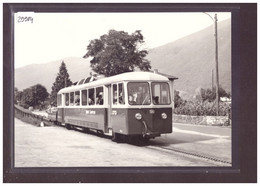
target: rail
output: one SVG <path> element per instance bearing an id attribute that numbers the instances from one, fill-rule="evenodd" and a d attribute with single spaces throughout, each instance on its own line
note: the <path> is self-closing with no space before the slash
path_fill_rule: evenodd
<path id="1" fill-rule="evenodd" d="M 15 116 L 16 118 L 21 120 L 27 123 L 29 123 L 38 126 L 53 126 L 54 124 L 51 120 L 44 116 L 43 116 L 36 114 L 29 110 L 25 109 L 20 106 L 16 105 L 14 105 Z"/>
<path id="2" fill-rule="evenodd" d="M 176 153 L 180 154 L 184 156 L 192 157 L 193 158 L 197 158 L 203 160 L 203 159 L 209 162 L 211 162 L 219 166 L 225 166 L 229 167 L 232 166 L 232 162 L 230 160 L 226 160 L 222 158 L 216 157 L 211 156 L 213 155 L 208 155 L 201 153 L 190 150 L 188 151 L 180 148 L 170 147 L 159 146 L 155 146 L 149 145 L 151 146 L 146 146 L 146 148 L 162 151 L 163 149 L 165 152 L 172 153 Z"/>

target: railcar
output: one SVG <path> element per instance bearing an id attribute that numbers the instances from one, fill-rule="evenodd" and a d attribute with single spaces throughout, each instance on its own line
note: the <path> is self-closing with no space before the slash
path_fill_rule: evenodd
<path id="1" fill-rule="evenodd" d="M 81 80 L 74 86 L 64 88 L 59 91 L 57 97 L 57 112 L 55 116 L 57 123 L 64 125 L 69 129 L 75 127 L 79 127 L 85 130 L 94 130 L 100 133 L 111 134 L 113 141 L 117 141 L 123 137 L 148 139 L 172 132 L 172 103 L 168 78 L 158 74 L 147 72 L 130 72 L 105 78 L 90 82 L 84 83 L 86 80 Z"/>

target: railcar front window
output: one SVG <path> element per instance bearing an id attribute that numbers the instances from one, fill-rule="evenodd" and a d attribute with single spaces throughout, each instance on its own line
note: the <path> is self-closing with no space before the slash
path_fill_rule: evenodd
<path id="1" fill-rule="evenodd" d="M 131 105 L 150 105 L 151 103 L 149 87 L 149 84 L 146 82 L 131 82 L 129 83 L 128 84 L 128 103 Z"/>
<path id="2" fill-rule="evenodd" d="M 158 105 L 169 105 L 171 103 L 170 96 L 169 86 L 168 83 L 163 82 L 161 83 L 152 83 L 152 92 L 153 104 Z"/>

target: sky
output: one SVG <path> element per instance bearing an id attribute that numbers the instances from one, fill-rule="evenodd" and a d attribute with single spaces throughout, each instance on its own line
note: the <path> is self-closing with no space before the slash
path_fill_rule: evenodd
<path id="1" fill-rule="evenodd" d="M 209 26 L 212 26 L 212 35 L 214 32 L 213 21 L 209 16 L 202 12 L 196 13 L 110 13 L 45 13 L 19 12 L 15 14 L 14 38 L 15 40 L 15 47 L 14 51 L 15 59 L 15 68 L 17 68 L 31 64 L 46 63 L 62 59 L 68 57 L 83 57 L 90 40 L 97 39 L 102 35 L 107 34 L 110 29 L 114 29 L 120 31 L 124 31 L 130 34 L 140 29 L 143 35 L 145 43 L 143 47 L 148 49 L 160 46 L 169 43 L 203 29 Z M 232 17 L 230 12 L 225 13 L 217 12 L 218 22 Z M 21 17 L 29 17 L 33 18 L 33 21 L 22 21 Z M 213 18 L 215 13 L 209 13 Z"/>

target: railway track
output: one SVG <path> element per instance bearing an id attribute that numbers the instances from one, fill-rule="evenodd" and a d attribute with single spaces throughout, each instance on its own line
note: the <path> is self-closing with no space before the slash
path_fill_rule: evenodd
<path id="1" fill-rule="evenodd" d="M 212 156 L 196 152 L 184 150 L 184 149 L 173 147 L 168 147 L 160 146 L 153 144 L 152 144 L 148 141 L 144 142 L 142 141 L 139 143 L 136 141 L 133 143 L 130 142 L 126 140 L 127 141 L 121 141 L 121 142 L 143 147 L 146 148 L 159 151 L 163 151 L 170 154 L 173 153 L 177 153 L 179 154 L 190 158 L 204 160 L 210 162 L 215 165 L 225 167 L 231 167 L 232 165 L 232 163 L 223 159 L 221 159 L 217 157 L 212 157 Z M 108 136 L 104 134 L 100 134 L 96 132 L 88 131 L 87 134 L 96 135 L 100 136 L 101 137 L 108 138 L 108 139 L 112 136 Z M 80 132 L 84 132 L 84 131 L 74 128 L 74 130 L 76 130 Z M 61 125 L 60 125 L 62 127 L 66 127 Z"/>
<path id="2" fill-rule="evenodd" d="M 204 154 L 192 151 L 188 151 L 184 149 L 173 147 L 169 147 L 161 146 L 154 144 L 150 143 L 150 141 L 140 141 L 140 144 L 138 141 L 134 141 L 133 143 L 126 140 L 122 142 L 124 142 L 130 144 L 139 146 L 143 146 L 145 148 L 154 149 L 152 150 L 164 151 L 167 153 L 177 153 L 191 158 L 195 158 L 211 162 L 214 164 L 221 166 L 225 166 L 230 167 L 232 166 L 232 162 L 216 157 L 212 157 L 211 155 Z M 94 132 L 88 131 L 87 133 L 89 134 L 102 136 L 107 138 L 111 137 L 104 134 L 102 134 L 102 135 L 96 132 Z M 66 127 L 61 125 L 60 125 L 62 127 Z M 74 128 L 74 129 L 78 130 L 75 128 Z M 78 131 L 80 131 L 79 129 Z"/>
<path id="3" fill-rule="evenodd" d="M 209 161 L 215 164 L 222 166 L 228 166 L 228 167 L 232 166 L 232 163 L 228 161 L 215 157 L 209 156 L 211 155 L 201 154 L 197 152 L 188 151 L 186 150 L 174 147 L 169 147 L 159 146 L 155 144 L 151 144 L 150 142 L 144 144 L 142 144 L 143 147 L 155 150 L 162 151 L 162 150 L 167 153 L 178 153 L 178 154 L 192 158 L 196 158 L 206 160 L 204 161 Z M 54 123 L 54 122 L 40 116 L 38 116 L 34 114 L 29 113 L 30 118 L 32 118 L 34 119 L 33 124 L 39 123 L 43 121 L 47 126 L 51 126 L 56 125 L 56 126 L 65 127 L 64 125 L 58 125 Z M 23 120 L 27 117 L 23 114 L 21 117 L 17 117 Z M 100 137 L 100 134 L 89 131 L 86 133 L 91 134 L 98 134 Z M 27 122 L 33 123 L 32 122 L 32 121 L 24 120 Z M 109 136 L 103 135 L 104 137 L 108 137 Z M 140 144 L 136 144 L 134 145 L 138 145 Z"/>
<path id="4" fill-rule="evenodd" d="M 178 154 L 193 158 L 195 158 L 205 160 L 213 163 L 214 164 L 221 166 L 228 166 L 228 167 L 232 166 L 232 163 L 228 161 L 215 157 L 209 156 L 211 155 L 202 154 L 195 152 L 189 151 L 182 149 L 173 147 L 169 147 L 149 145 L 149 146 L 145 147 L 147 148 L 155 150 L 159 150 L 160 151 L 162 150 L 167 153 L 178 153 Z"/>

